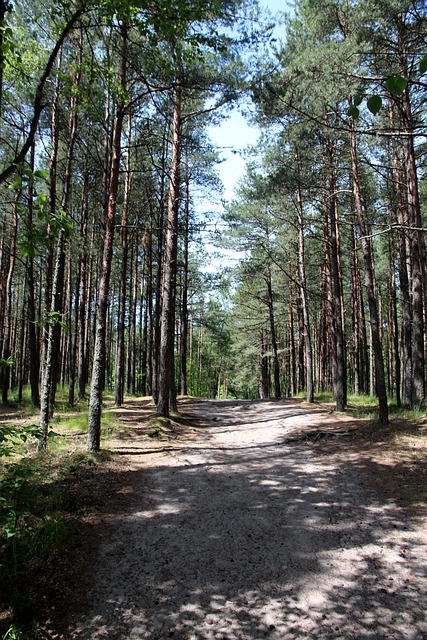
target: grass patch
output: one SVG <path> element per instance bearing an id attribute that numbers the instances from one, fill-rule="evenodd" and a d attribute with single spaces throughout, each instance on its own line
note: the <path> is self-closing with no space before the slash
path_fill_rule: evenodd
<path id="1" fill-rule="evenodd" d="M 163 436 L 169 434 L 173 431 L 171 419 L 157 416 L 153 416 L 149 421 L 149 428 L 147 432 L 147 437 L 155 439 L 159 439 Z"/>
<path id="2" fill-rule="evenodd" d="M 71 523 L 79 508 L 70 497 L 69 491 L 77 476 L 87 473 L 91 465 L 105 465 L 111 460 L 107 453 L 93 456 L 86 451 L 86 438 L 82 436 L 87 432 L 87 408 L 80 410 L 73 409 L 73 414 L 56 414 L 51 423 L 53 434 L 49 439 L 47 451 L 37 452 L 35 435 L 31 433 L 23 441 L 21 436 L 30 427 L 17 425 L 9 436 L 9 422 L 0 429 L 2 439 L 0 450 L 0 639 L 27 637 L 39 612 L 38 604 L 34 600 L 34 593 L 45 571 L 45 563 L 73 543 L 75 532 Z M 114 415 L 106 409 L 102 417 L 102 438 L 115 431 Z M 28 406 L 26 402 L 16 407 L 12 417 L 18 419 Z"/>
<path id="3" fill-rule="evenodd" d="M 332 403 L 333 401 L 332 393 L 330 392 L 326 392 L 322 391 L 324 392 L 319 392 L 315 394 L 315 401 L 321 403 Z"/>

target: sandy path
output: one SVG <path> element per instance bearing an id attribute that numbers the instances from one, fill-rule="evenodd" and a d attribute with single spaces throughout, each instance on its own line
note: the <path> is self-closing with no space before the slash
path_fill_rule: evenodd
<path id="1" fill-rule="evenodd" d="M 352 455 L 326 456 L 300 444 L 285 444 L 286 434 L 300 425 L 321 423 L 326 414 L 312 413 L 296 405 L 270 402 L 206 402 L 192 407 L 192 413 L 209 414 L 213 422 L 197 441 L 171 451 L 130 456 L 131 469 L 128 473 L 129 496 L 123 493 L 123 510 L 105 522 L 97 525 L 100 544 L 89 570 L 94 573 L 87 599 L 89 607 L 73 613 L 69 638 L 226 640 L 270 638 L 276 640 L 327 639 L 386 639 L 416 640 L 427 639 L 427 551 L 416 522 L 402 520 L 402 513 L 392 505 L 380 505 L 362 479 Z"/>

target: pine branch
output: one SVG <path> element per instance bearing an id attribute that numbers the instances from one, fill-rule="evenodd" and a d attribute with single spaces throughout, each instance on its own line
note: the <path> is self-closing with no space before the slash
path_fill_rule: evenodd
<path id="1" fill-rule="evenodd" d="M 40 117 L 43 110 L 47 105 L 43 103 L 43 93 L 45 85 L 49 77 L 58 54 L 65 40 L 73 28 L 78 19 L 82 16 L 85 11 L 85 5 L 77 9 L 66 24 L 55 45 L 49 57 L 43 74 L 37 86 L 34 102 L 33 115 L 28 135 L 21 149 L 16 155 L 12 162 L 0 173 L 0 184 L 2 184 L 6 179 L 12 175 L 23 162 L 34 141 Z"/>

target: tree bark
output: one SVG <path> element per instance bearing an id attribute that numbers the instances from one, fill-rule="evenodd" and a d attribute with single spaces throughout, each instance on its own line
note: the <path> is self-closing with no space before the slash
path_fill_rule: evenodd
<path id="1" fill-rule="evenodd" d="M 269 315 L 270 331 L 272 346 L 273 373 L 274 389 L 274 395 L 275 399 L 279 399 L 281 397 L 280 376 L 280 368 L 279 364 L 277 342 L 275 322 L 274 316 L 273 299 L 271 276 L 270 270 L 268 270 L 267 277 L 267 287 L 268 303 Z"/>
<path id="2" fill-rule="evenodd" d="M 332 305 L 332 318 L 335 356 L 335 369 L 333 372 L 333 385 L 334 397 L 337 411 L 344 411 L 347 403 L 347 388 L 346 365 L 345 340 L 342 311 L 343 305 L 343 300 L 341 283 L 340 254 L 338 223 L 338 208 L 336 196 L 336 179 L 333 164 L 333 151 L 329 142 L 327 150 L 328 155 L 329 183 L 329 220 L 330 230 L 329 234 Z"/>
<path id="3" fill-rule="evenodd" d="M 39 342 L 36 327 L 36 307 L 35 292 L 34 259 L 30 254 L 26 261 L 26 289 L 27 293 L 28 337 L 29 363 L 29 373 L 32 404 L 36 407 L 40 407 L 40 395 L 39 384 L 40 362 Z M 29 183 L 28 204 L 28 216 L 27 221 L 29 229 L 32 229 L 33 221 L 33 195 L 34 187 L 33 182 L 31 179 Z M 30 168 L 33 173 L 34 170 L 35 147 L 32 146 L 31 151 Z"/>
<path id="4" fill-rule="evenodd" d="M 305 379 L 306 399 L 308 403 L 314 402 L 313 365 L 311 335 L 310 322 L 308 300 L 305 267 L 304 219 L 303 218 L 303 206 L 300 186 L 298 183 L 297 196 L 298 232 L 298 266 L 300 293 L 301 299 L 304 338 L 305 368 Z"/>
<path id="5" fill-rule="evenodd" d="M 119 293 L 119 302 L 117 322 L 116 366 L 115 367 L 115 406 L 120 408 L 124 399 L 124 390 L 125 376 L 124 374 L 125 330 L 126 299 L 128 278 L 128 257 L 129 247 L 127 226 L 132 178 L 130 162 L 131 126 L 131 117 L 129 117 L 128 124 L 128 151 L 126 163 L 126 173 L 124 197 L 120 231 L 120 241 L 122 249 L 121 270 Z"/>
<path id="6" fill-rule="evenodd" d="M 5 290 L 6 300 L 3 332 L 2 353 L 2 357 L 6 362 L 11 355 L 12 325 L 12 313 L 13 291 L 12 283 L 15 264 L 16 245 L 18 224 L 18 219 L 16 206 L 17 202 L 18 192 L 15 199 L 13 219 L 12 223 L 11 238 L 9 246 L 9 256 Z M 2 366 L 0 371 L 2 384 L 2 401 L 7 404 L 8 398 L 8 394 L 10 383 L 10 366 L 6 364 Z"/>
<path id="7" fill-rule="evenodd" d="M 89 406 L 87 447 L 90 452 L 97 452 L 100 448 L 102 399 L 105 361 L 105 344 L 107 313 L 115 226 L 121 155 L 121 139 L 125 110 L 124 95 L 126 90 L 127 30 L 126 25 L 121 25 L 122 45 L 118 83 L 120 89 L 113 131 L 112 154 L 111 165 L 108 183 L 108 194 L 106 194 L 105 229 L 103 245 L 102 262 L 98 291 L 96 328 L 95 329 L 91 389 Z"/>
<path id="8" fill-rule="evenodd" d="M 368 304 L 372 339 L 371 344 L 374 356 L 376 384 L 376 391 L 379 402 L 379 422 L 383 425 L 387 425 L 389 421 L 388 414 L 388 405 L 384 371 L 384 365 L 380 334 L 380 329 L 378 309 L 374 285 L 373 257 L 370 236 L 369 238 L 363 207 L 360 187 L 356 140 L 353 126 L 350 135 L 350 142 L 352 169 L 353 190 L 355 201 L 356 212 L 364 261 L 365 284 L 367 291 Z"/>
<path id="9" fill-rule="evenodd" d="M 260 329 L 259 334 L 260 345 L 259 362 L 260 375 L 259 386 L 259 394 L 261 399 L 265 399 L 269 397 L 270 389 L 269 378 L 268 361 L 266 356 L 265 331 L 264 329 Z"/>
<path id="10" fill-rule="evenodd" d="M 187 375 L 187 354 L 188 332 L 188 276 L 189 254 L 189 215 L 190 195 L 188 169 L 188 161 L 187 163 L 187 172 L 185 184 L 186 186 L 185 212 L 184 211 L 183 264 L 182 293 L 181 302 L 181 326 L 180 341 L 181 363 L 181 395 L 185 396 L 188 394 Z"/>
<path id="11" fill-rule="evenodd" d="M 426 249 L 423 228 L 418 182 L 413 133 L 414 128 L 409 83 L 402 95 L 402 107 L 403 127 L 406 134 L 405 141 L 405 162 L 409 224 L 414 227 L 411 238 L 412 278 L 412 407 L 419 410 L 425 399 L 425 365 L 424 342 L 425 333 L 424 320 L 424 311 L 427 304 L 427 280 Z M 401 72 L 404 77 L 408 78 L 408 67 L 407 54 L 404 34 L 405 26 L 400 13 L 396 18 L 398 37 L 398 49 L 400 61 Z"/>
<path id="12" fill-rule="evenodd" d="M 165 258 L 162 285 L 162 306 L 160 322 L 160 338 L 158 399 L 157 412 L 159 416 L 168 417 L 174 400 L 173 378 L 174 374 L 174 340 L 177 261 L 178 216 L 179 208 L 180 170 L 182 135 L 181 130 L 182 126 L 181 115 L 182 87 L 179 79 L 174 84 L 173 97 L 173 128 L 172 149 L 168 203 L 168 210 L 165 240 Z"/>

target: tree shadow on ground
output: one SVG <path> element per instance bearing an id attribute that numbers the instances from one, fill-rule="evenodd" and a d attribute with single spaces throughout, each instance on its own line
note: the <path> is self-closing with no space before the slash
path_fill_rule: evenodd
<path id="1" fill-rule="evenodd" d="M 66 573 L 67 589 L 55 602 L 56 613 L 51 611 L 55 632 L 65 638 L 165 639 L 170 637 L 185 640 L 259 640 L 344 639 L 379 640 L 383 638 L 422 640 L 426 638 L 425 591 L 419 588 L 426 568 L 425 550 L 418 544 L 411 523 L 392 500 L 380 500 L 363 480 L 364 462 L 342 455 L 329 460 L 325 453 L 300 445 L 289 447 L 275 443 L 219 447 L 209 443 L 199 450 L 180 447 L 173 452 L 175 464 L 169 463 L 170 452 L 162 452 L 155 464 L 141 470 L 113 471 L 97 477 L 99 492 L 94 494 L 88 479 L 87 501 L 78 507 L 89 511 L 81 523 L 81 539 L 85 546 L 76 552 L 74 567 Z M 61 626 L 60 620 L 70 603 L 69 614 Z M 231 432 L 238 423 L 229 421 Z"/>

